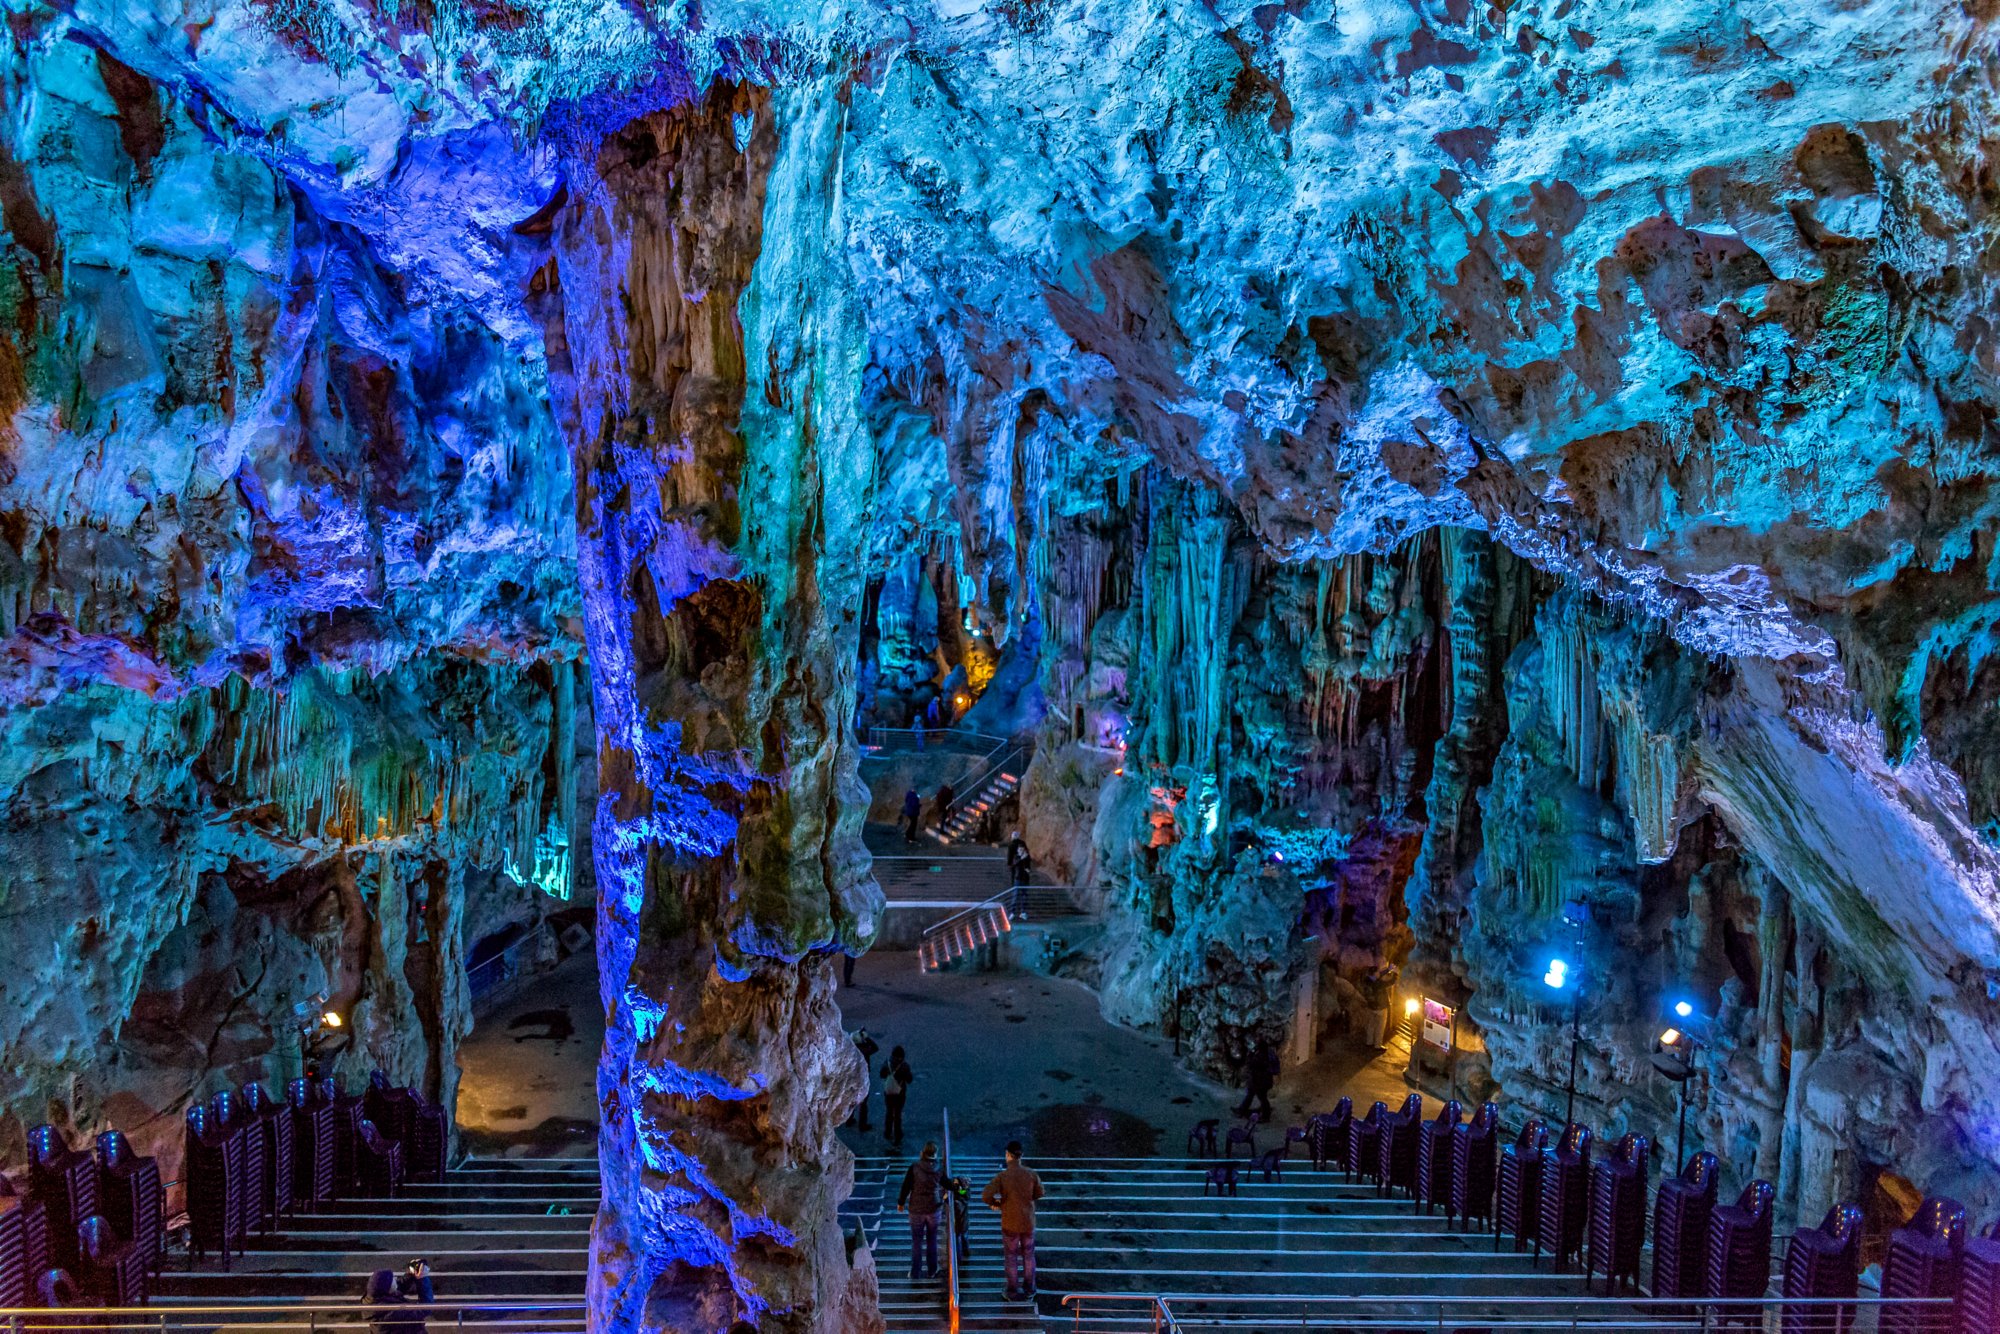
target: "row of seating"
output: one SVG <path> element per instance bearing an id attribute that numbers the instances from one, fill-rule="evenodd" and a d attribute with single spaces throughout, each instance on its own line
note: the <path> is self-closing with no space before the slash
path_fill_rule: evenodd
<path id="1" fill-rule="evenodd" d="M 287 1214 L 349 1196 L 395 1196 L 406 1180 L 443 1181 L 448 1140 L 443 1109 L 410 1089 L 393 1087 L 379 1070 L 362 1096 L 342 1094 L 333 1078 L 290 1080 L 285 1103 L 274 1103 L 257 1083 L 219 1093 L 186 1111 L 183 1177 L 192 1256 L 216 1253 L 226 1266 L 253 1231 L 272 1232 Z M 121 1131 L 98 1134 L 92 1151 L 72 1147 L 52 1125 L 29 1132 L 30 1166 L 25 1194 L 0 1176 L 0 1308 L 145 1305 L 165 1254 L 165 1191 L 156 1159 L 137 1155 Z"/>
<path id="2" fill-rule="evenodd" d="M 1647 1227 L 1648 1138 L 1626 1134 L 1606 1157 L 1593 1163 L 1591 1129 L 1571 1122 L 1552 1147 L 1544 1121 L 1531 1117 L 1512 1143 L 1501 1149 L 1498 1109 L 1486 1103 L 1468 1120 L 1455 1099 L 1425 1122 L 1421 1095 L 1410 1094 L 1396 1113 L 1379 1100 L 1359 1119 L 1347 1097 L 1289 1138 L 1303 1138 L 1318 1169 L 1333 1166 L 1387 1194 L 1403 1190 L 1426 1212 L 1441 1206 L 1450 1222 L 1491 1226 L 1496 1251 L 1510 1233 L 1516 1250 L 1550 1251 L 1560 1272 L 1573 1257 L 1583 1261 L 1587 1285 L 1602 1270 L 1609 1292 L 1622 1282 L 1638 1288 Z M 1722 1324 L 1760 1322 L 1756 1307 L 1727 1305 L 1763 1297 L 1769 1289 L 1775 1190 L 1767 1180 L 1750 1181 L 1732 1205 L 1718 1205 L 1719 1163 L 1712 1153 L 1696 1153 L 1675 1177 L 1662 1182 L 1653 1203 L 1653 1297 L 1720 1300 L 1715 1316 Z M 1884 1309 L 1881 1334 L 1991 1334 L 2000 1328 L 2000 1222 L 1969 1238 L 1962 1206 L 1933 1198 L 1890 1241 L 1883 1282 L 1884 1297 L 1949 1299 L 1952 1309 L 1911 1306 Z M 1835 1206 L 1817 1228 L 1801 1228 L 1788 1243 L 1782 1295 L 1834 1305 L 1786 1307 L 1783 1334 L 1839 1334 L 1852 1323 L 1855 1307 L 1837 1304 L 1857 1296 L 1862 1215 L 1857 1206 Z"/>

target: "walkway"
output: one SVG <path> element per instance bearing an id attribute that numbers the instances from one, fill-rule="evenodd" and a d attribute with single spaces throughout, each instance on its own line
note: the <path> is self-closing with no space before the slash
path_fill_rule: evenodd
<path id="1" fill-rule="evenodd" d="M 597 1151 L 596 1068 L 604 1033 L 595 957 L 585 950 L 478 1016 L 473 1031 L 460 1048 L 459 1125 L 462 1151 L 499 1156 L 594 1157 Z"/>

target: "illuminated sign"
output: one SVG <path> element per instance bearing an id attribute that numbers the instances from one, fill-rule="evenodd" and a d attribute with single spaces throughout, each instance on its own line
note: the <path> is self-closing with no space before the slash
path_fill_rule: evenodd
<path id="1" fill-rule="evenodd" d="M 1425 996 L 1422 1001 L 1422 1021 L 1420 1037 L 1424 1043 L 1447 1055 L 1451 1052 L 1453 1045 L 1455 1012 L 1452 1008 Z"/>

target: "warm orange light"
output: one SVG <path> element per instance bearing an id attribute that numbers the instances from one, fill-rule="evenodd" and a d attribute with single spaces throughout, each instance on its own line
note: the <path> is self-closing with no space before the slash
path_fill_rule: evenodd
<path id="1" fill-rule="evenodd" d="M 1413 1015 L 1417 1013 L 1420 1003 L 1417 998 L 1409 998 L 1405 1000 L 1404 1009 L 1405 1015 Z"/>
<path id="2" fill-rule="evenodd" d="M 1681 1041 L 1682 1035 L 1678 1029 L 1670 1028 L 1661 1033 L 1659 1040 L 1663 1047 L 1673 1047 Z"/>
<path id="3" fill-rule="evenodd" d="M 344 1021 L 339 1013 L 328 1010 L 322 1016 L 322 1022 L 327 1028 L 337 1029 L 341 1028 Z"/>

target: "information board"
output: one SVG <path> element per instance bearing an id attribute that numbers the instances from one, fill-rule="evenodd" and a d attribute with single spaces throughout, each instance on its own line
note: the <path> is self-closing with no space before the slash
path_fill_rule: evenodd
<path id="1" fill-rule="evenodd" d="M 1452 1049 L 1455 1012 L 1452 1008 L 1425 996 L 1422 1000 L 1422 1016 L 1421 1041 L 1442 1053 L 1449 1054 Z"/>

